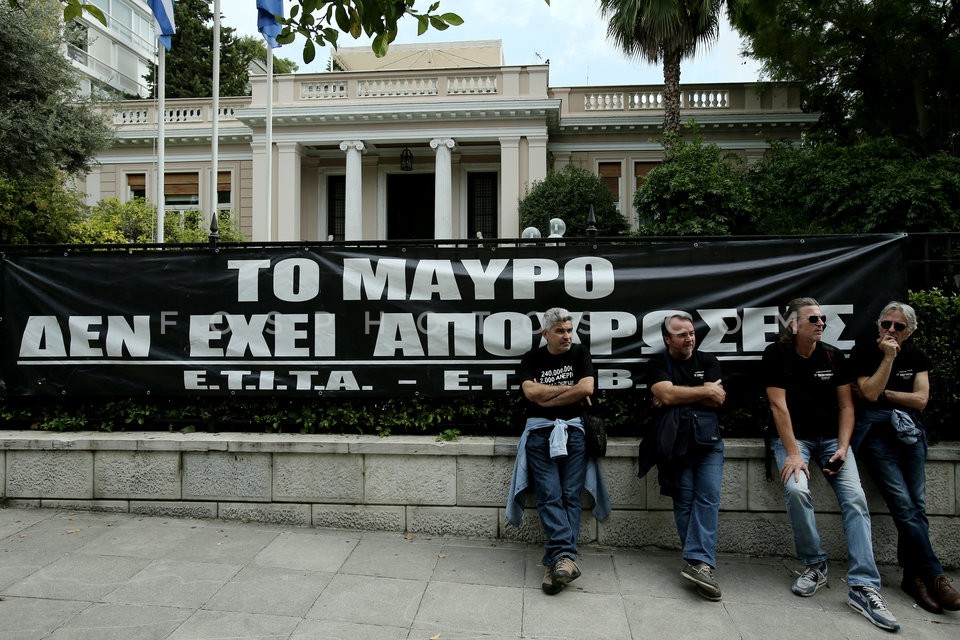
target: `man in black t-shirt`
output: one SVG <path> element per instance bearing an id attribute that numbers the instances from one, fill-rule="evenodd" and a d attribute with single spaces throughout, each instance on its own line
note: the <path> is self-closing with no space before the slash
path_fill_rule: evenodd
<path id="1" fill-rule="evenodd" d="M 854 423 L 854 410 L 850 386 L 842 353 L 821 341 L 827 318 L 814 298 L 796 298 L 788 304 L 779 341 L 768 346 L 763 353 L 762 374 L 777 434 L 771 445 L 783 483 L 787 512 L 793 531 L 797 554 L 807 567 L 793 583 L 792 590 L 797 596 L 810 597 L 827 582 L 827 554 L 822 545 L 816 522 L 809 482 L 809 460 L 814 458 L 837 496 L 843 519 L 848 555 L 848 605 L 880 628 L 894 632 L 901 626 L 887 608 L 879 591 L 881 583 L 872 548 L 871 520 L 854 455 L 849 449 Z"/>
<path id="2" fill-rule="evenodd" d="M 542 562 L 546 571 L 540 588 L 549 595 L 556 594 L 581 574 L 576 562 L 582 507 L 581 497 L 587 473 L 587 457 L 581 415 L 583 404 L 589 404 L 595 388 L 595 372 L 587 347 L 573 342 L 572 314 L 561 308 L 551 308 L 544 313 L 542 335 L 546 342 L 545 346 L 535 348 L 523 356 L 519 370 L 525 406 L 526 426 L 518 448 L 518 465 L 524 461 L 537 498 L 537 509 L 546 538 Z"/>
<path id="3" fill-rule="evenodd" d="M 929 358 L 908 339 L 917 327 L 916 313 L 911 306 L 900 302 L 889 302 L 882 311 L 877 322 L 879 337 L 855 345 L 851 358 L 858 391 L 857 416 L 853 448 L 865 462 L 888 507 L 898 532 L 898 560 L 903 570 L 901 588 L 923 608 L 934 613 L 941 613 L 945 610 L 960 610 L 960 594 L 950 584 L 932 547 L 925 509 L 925 465 L 927 450 L 926 436 L 918 418 L 929 399 Z M 895 421 L 901 425 L 901 431 L 894 426 Z"/>
<path id="4" fill-rule="evenodd" d="M 698 445 L 687 422 L 683 421 L 684 428 L 678 430 L 677 438 L 685 439 L 686 455 L 669 465 L 658 464 L 662 494 L 669 481 L 668 494 L 672 496 L 675 521 L 686 565 L 681 572 L 682 577 L 693 582 L 702 597 L 714 601 L 721 600 L 721 590 L 715 578 L 718 523 L 724 454 L 723 440 Z M 725 400 L 726 394 L 722 385 L 719 361 L 714 355 L 696 351 L 696 337 L 691 315 L 684 312 L 666 317 L 660 327 L 666 349 L 664 354 L 652 357 L 646 365 L 645 380 L 654 397 L 653 402 L 659 417 L 668 411 L 679 411 L 684 416 L 693 408 L 702 413 L 715 413 Z M 644 439 L 648 441 L 655 434 L 649 434 Z"/>

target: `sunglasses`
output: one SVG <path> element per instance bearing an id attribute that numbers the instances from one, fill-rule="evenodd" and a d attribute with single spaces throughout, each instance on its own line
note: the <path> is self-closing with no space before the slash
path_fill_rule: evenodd
<path id="1" fill-rule="evenodd" d="M 819 321 L 826 325 L 827 317 L 824 315 L 811 315 L 806 318 L 810 324 L 817 324 Z"/>
<path id="2" fill-rule="evenodd" d="M 907 327 L 907 325 L 903 323 L 899 322 L 895 322 L 888 320 L 884 320 L 879 323 L 881 328 L 885 330 L 889 330 L 892 326 L 898 332 L 904 331 Z"/>

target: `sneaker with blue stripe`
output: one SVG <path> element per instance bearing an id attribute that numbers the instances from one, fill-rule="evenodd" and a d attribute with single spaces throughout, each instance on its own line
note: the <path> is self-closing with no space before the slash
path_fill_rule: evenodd
<path id="1" fill-rule="evenodd" d="M 900 624 L 887 608 L 882 597 L 877 589 L 871 586 L 851 586 L 848 596 L 848 602 L 849 606 L 860 613 L 875 625 L 885 630 L 894 632 L 900 630 Z"/>

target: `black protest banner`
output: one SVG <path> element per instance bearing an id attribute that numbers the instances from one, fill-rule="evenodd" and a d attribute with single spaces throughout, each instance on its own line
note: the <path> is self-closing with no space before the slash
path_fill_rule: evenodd
<path id="1" fill-rule="evenodd" d="M 906 296 L 904 235 L 644 242 L 593 247 L 553 244 L 507 247 L 225 247 L 220 250 L 65 252 L 61 254 L 5 254 L 2 266 L 2 378 L 7 394 L 66 396 L 103 395 L 443 395 L 511 392 L 517 388 L 516 368 L 522 354 L 540 342 L 540 318 L 547 307 L 562 306 L 573 312 L 578 340 L 588 345 L 598 371 L 598 387 L 614 392 L 637 388 L 636 368 L 663 347 L 658 326 L 666 314 L 678 309 L 694 315 L 701 350 L 715 353 L 733 375 L 750 374 L 766 345 L 777 338 L 784 304 L 794 296 L 816 296 L 828 318 L 825 341 L 848 350 L 886 302 Z"/>

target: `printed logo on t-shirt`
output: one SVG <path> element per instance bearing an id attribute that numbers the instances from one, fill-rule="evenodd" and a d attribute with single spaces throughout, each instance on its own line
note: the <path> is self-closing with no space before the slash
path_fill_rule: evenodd
<path id="1" fill-rule="evenodd" d="M 565 365 L 559 368 L 550 370 L 546 370 L 541 373 L 539 382 L 548 385 L 562 385 L 573 386 L 573 365 Z"/>
<path id="2" fill-rule="evenodd" d="M 823 370 L 818 370 L 814 372 L 814 375 L 817 380 L 821 382 L 831 382 L 834 376 L 834 372 L 830 369 L 825 369 Z"/>
<path id="3" fill-rule="evenodd" d="M 697 370 L 693 372 L 693 377 L 698 380 L 702 381 L 705 377 L 705 370 Z"/>
<path id="4" fill-rule="evenodd" d="M 915 373 L 913 369 L 899 371 L 895 373 L 895 378 L 900 381 L 905 382 L 910 382 L 914 379 Z"/>

